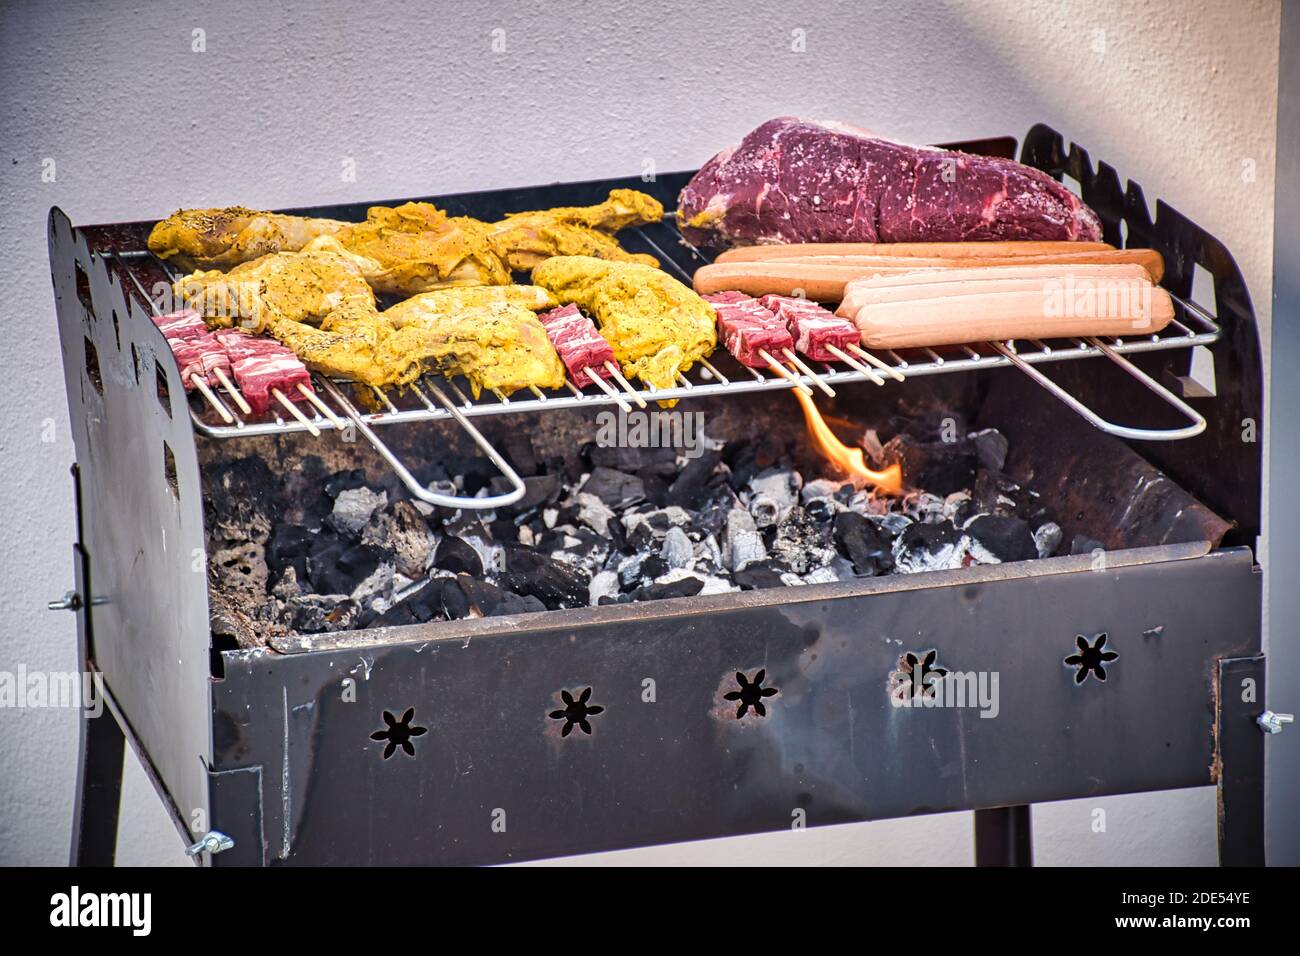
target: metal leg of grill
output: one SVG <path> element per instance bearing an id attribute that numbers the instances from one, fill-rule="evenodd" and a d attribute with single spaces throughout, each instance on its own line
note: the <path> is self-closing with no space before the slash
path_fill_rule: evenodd
<path id="1" fill-rule="evenodd" d="M 982 867 L 1003 866 L 1032 867 L 1032 846 L 1031 809 L 1028 804 L 975 811 L 975 864 Z"/>
<path id="2" fill-rule="evenodd" d="M 1219 664 L 1219 685 L 1216 697 L 1218 791 L 1218 845 L 1220 866 L 1263 866 L 1265 862 L 1265 742 L 1267 735 L 1257 722 L 1265 707 L 1263 701 L 1266 674 L 1264 656 L 1222 659 Z"/>
<path id="3" fill-rule="evenodd" d="M 98 717 L 82 716 L 79 766 L 70 857 L 71 865 L 81 867 L 112 866 L 115 860 L 123 769 L 125 734 L 108 707 L 104 706 Z"/>

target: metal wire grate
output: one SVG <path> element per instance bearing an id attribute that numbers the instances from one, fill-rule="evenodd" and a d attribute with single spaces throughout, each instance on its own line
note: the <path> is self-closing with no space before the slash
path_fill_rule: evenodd
<path id="1" fill-rule="evenodd" d="M 1003 341 L 951 347 L 898 350 L 858 350 L 844 364 L 800 361 L 780 375 L 740 365 L 720 350 L 678 379 L 678 386 L 660 389 L 624 383 L 624 388 L 566 385 L 566 390 L 547 393 L 537 389 L 518 398 L 487 394 L 471 399 L 465 380 L 424 377 L 400 393 L 362 387 L 313 375 L 316 399 L 306 406 L 283 404 L 289 418 L 275 409 L 267 416 L 256 420 L 241 412 L 238 392 L 219 388 L 189 397 L 194 431 L 208 438 L 223 439 L 303 432 L 319 433 L 354 426 L 381 452 L 416 495 L 435 504 L 491 508 L 523 493 L 523 486 L 507 467 L 502 469 L 517 491 L 490 499 L 445 499 L 420 487 L 373 430 L 376 425 L 455 419 L 500 467 L 505 463 L 471 423 L 474 418 L 566 409 L 619 405 L 625 410 L 663 400 L 699 398 L 798 388 L 832 394 L 836 386 L 868 382 L 881 386 L 922 376 L 1015 366 L 1020 369 L 1095 426 L 1111 434 L 1135 440 L 1173 440 L 1194 436 L 1206 428 L 1203 416 L 1126 359 L 1124 355 L 1206 346 L 1217 342 L 1222 331 L 1212 316 L 1194 303 L 1172 295 L 1176 318 L 1162 332 L 1137 338 Z M 1189 419 L 1187 426 L 1162 430 L 1136 429 L 1106 421 L 1047 377 L 1037 366 L 1090 358 L 1108 358 Z M 668 211 L 662 224 L 625 230 L 624 245 L 657 256 L 666 270 L 689 285 L 692 276 L 680 259 L 695 267 L 711 261 L 710 256 L 686 242 L 673 226 L 674 214 Z M 160 311 L 137 273 L 142 263 L 174 281 L 178 276 L 160 259 L 144 252 L 108 252 L 156 315 Z"/>

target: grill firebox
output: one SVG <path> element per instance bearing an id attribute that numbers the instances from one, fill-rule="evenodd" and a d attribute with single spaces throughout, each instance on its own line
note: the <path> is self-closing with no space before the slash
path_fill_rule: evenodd
<path id="1" fill-rule="evenodd" d="M 883 414 L 925 394 L 1009 435 L 1015 471 L 1093 535 L 1105 535 L 1107 552 L 921 574 L 504 617 L 287 637 L 237 649 L 211 636 L 203 494 L 205 470 L 253 447 L 275 468 L 328 441 L 333 458 L 396 471 L 402 482 L 469 425 L 468 441 L 490 448 L 511 428 L 581 429 L 615 398 L 601 393 L 476 402 L 437 382 L 404 399 L 385 395 L 369 410 L 322 383 L 330 407 L 311 423 L 224 423 L 218 410 L 187 401 L 168 348 L 149 318 L 168 274 L 142 250 L 150 223 L 75 228 L 55 209 L 49 239 L 68 393 L 76 442 L 78 618 L 86 664 L 103 672 L 115 721 L 85 721 L 76 860 L 103 861 L 120 726 L 139 753 L 188 844 L 220 832 L 234 845 L 201 856 L 212 863 L 484 863 L 965 808 L 983 810 L 1072 797 L 1219 784 L 1223 860 L 1242 863 L 1262 857 L 1262 737 L 1253 722 L 1265 706 L 1236 689 L 1244 678 L 1263 688 L 1259 574 L 1250 549 L 1259 530 L 1261 374 L 1253 312 L 1238 269 L 1218 242 L 1163 203 L 1152 221 L 1140 190 L 1042 126 L 1028 134 L 1022 160 L 1076 180 L 1113 241 L 1161 250 L 1168 268 L 1163 284 L 1182 302 L 1179 323 L 1156 341 L 1021 344 L 939 354 L 878 356 L 877 376 L 842 369 L 824 377 L 840 392 L 835 408 Z M 490 216 L 533 206 L 581 203 L 628 184 L 671 203 L 687 173 L 650 182 L 612 181 L 436 198 L 450 213 Z M 793 405 L 783 380 L 742 378 L 719 362 L 719 373 L 664 394 L 721 419 Z M 998 676 L 997 716 L 962 707 L 894 706 L 898 685 L 930 670 Z M 685 276 L 706 260 L 665 226 L 644 227 L 635 241 Z M 1178 390 L 1193 348 L 1210 352 L 1214 396 L 1151 396 L 1162 386 Z M 1051 372 L 1051 377 L 1121 438 L 1107 437 L 1012 364 Z M 1214 305 L 1190 299 L 1197 265 L 1213 279 Z M 1172 441 L 1124 443 L 1136 430 L 1195 435 Z M 362 207 L 328 207 L 311 214 L 356 219 Z M 1133 496 L 1134 485 L 1166 487 L 1170 494 Z M 358 430 L 355 444 L 338 443 L 338 425 Z"/>

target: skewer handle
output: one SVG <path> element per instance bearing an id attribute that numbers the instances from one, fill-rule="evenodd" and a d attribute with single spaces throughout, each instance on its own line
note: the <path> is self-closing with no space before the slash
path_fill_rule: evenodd
<path id="1" fill-rule="evenodd" d="M 813 392 L 795 376 L 781 365 L 765 350 L 760 349 L 757 354 L 768 363 L 768 367 L 776 374 L 810 397 Z"/>

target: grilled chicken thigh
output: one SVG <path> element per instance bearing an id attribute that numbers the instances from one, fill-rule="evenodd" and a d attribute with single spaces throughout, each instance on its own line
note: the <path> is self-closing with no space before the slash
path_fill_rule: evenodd
<path id="1" fill-rule="evenodd" d="M 430 203 L 406 203 L 397 207 L 371 206 L 363 223 L 352 223 L 260 212 L 239 207 L 224 209 L 181 210 L 155 226 L 147 242 L 151 251 L 188 269 L 228 269 L 270 253 L 326 250 L 353 256 L 374 291 L 407 296 L 430 290 L 455 286 L 504 285 L 511 283 L 511 270 L 526 271 L 548 256 L 579 253 L 610 259 L 657 264 L 653 257 L 625 252 L 612 236 L 619 228 L 662 219 L 662 205 L 649 196 L 630 189 L 613 190 L 606 202 L 586 207 L 568 207 L 516 214 L 492 224 L 468 217 L 451 217 Z"/>

